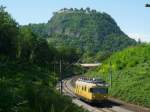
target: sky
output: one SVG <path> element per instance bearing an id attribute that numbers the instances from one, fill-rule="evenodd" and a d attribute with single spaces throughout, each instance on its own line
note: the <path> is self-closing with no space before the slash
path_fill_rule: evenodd
<path id="1" fill-rule="evenodd" d="M 90 7 L 91 9 L 95 9 L 98 11 L 107 13 L 113 17 L 122 30 L 124 32 L 132 38 L 136 39 L 137 40 L 140 38 L 141 41 L 150 42 L 150 8 L 146 8 L 144 7 L 146 3 L 150 3 L 150 0 L 0 0 L 0 5 L 2 5 L 6 6 L 6 9 L 19 24 L 23 25 L 31 23 L 46 23 L 52 17 L 53 13 L 54 12 L 60 10 L 58 9 L 67 8 L 82 8 Z"/>

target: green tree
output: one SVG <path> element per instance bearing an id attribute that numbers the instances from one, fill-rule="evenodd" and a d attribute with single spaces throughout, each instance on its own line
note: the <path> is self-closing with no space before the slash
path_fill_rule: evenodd
<path id="1" fill-rule="evenodd" d="M 12 19 L 9 13 L 5 11 L 5 7 L 1 6 L 0 7 L 0 55 L 2 56 L 6 56 L 10 58 L 16 58 L 17 46 L 17 42 L 18 32 L 19 30 L 18 25 L 15 21 L 15 20 Z"/>
<path id="2" fill-rule="evenodd" d="M 78 62 L 78 58 L 79 59 L 81 54 L 80 51 L 79 51 L 76 49 L 66 46 L 62 46 L 58 48 L 59 55 L 59 59 L 60 58 L 66 63 L 71 64 L 76 62 L 77 60 Z"/>
<path id="3" fill-rule="evenodd" d="M 33 58 L 35 63 L 42 65 L 42 64 L 47 65 L 51 63 L 53 61 L 55 49 L 54 50 L 51 46 L 51 50 L 50 48 L 47 41 L 45 39 L 39 38 L 37 41 L 36 48 L 35 46 L 34 54 Z"/>
<path id="4" fill-rule="evenodd" d="M 27 27 L 24 27 L 20 28 L 20 34 L 19 38 L 20 36 L 19 41 L 18 54 L 18 58 L 23 62 L 32 62 L 33 60 L 33 55 L 34 51 L 37 41 L 37 36 L 30 30 L 31 29 Z"/>

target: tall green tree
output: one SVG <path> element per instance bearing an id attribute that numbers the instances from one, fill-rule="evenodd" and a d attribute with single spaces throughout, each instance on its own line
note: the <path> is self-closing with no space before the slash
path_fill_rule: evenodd
<path id="1" fill-rule="evenodd" d="M 37 41 L 33 56 L 33 58 L 34 62 L 41 65 L 42 64 L 48 65 L 52 62 L 54 57 L 55 49 L 51 47 L 51 49 L 48 44 L 48 43 L 45 39 L 39 38 Z"/>
<path id="2" fill-rule="evenodd" d="M 62 46 L 58 48 L 57 48 L 59 55 L 58 59 L 59 58 L 61 59 L 65 62 L 64 63 L 70 64 L 74 63 L 79 60 L 79 59 L 81 55 L 80 51 L 74 48 L 66 46 Z"/>
<path id="3" fill-rule="evenodd" d="M 37 42 L 37 36 L 29 29 L 31 28 L 25 27 L 21 27 L 20 30 L 20 34 L 18 50 L 18 58 L 23 62 L 33 62 L 33 56 L 34 52 Z"/>
<path id="4" fill-rule="evenodd" d="M 13 20 L 9 13 L 5 11 L 5 7 L 1 6 L 0 7 L 0 55 L 5 57 L 6 56 L 10 58 L 12 58 L 16 57 L 17 47 L 17 40 L 19 28 L 18 25 L 14 19 Z"/>

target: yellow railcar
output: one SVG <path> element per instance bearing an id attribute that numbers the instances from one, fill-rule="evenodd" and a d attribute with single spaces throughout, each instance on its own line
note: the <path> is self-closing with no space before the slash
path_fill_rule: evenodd
<path id="1" fill-rule="evenodd" d="M 75 94 L 80 98 L 86 101 L 91 102 L 101 102 L 106 100 L 108 96 L 108 84 L 101 80 L 91 79 L 87 78 L 83 77 L 85 78 L 79 78 L 75 83 Z"/>

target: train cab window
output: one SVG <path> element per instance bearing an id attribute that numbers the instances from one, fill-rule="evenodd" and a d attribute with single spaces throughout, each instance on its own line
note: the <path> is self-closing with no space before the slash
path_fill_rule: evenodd
<path id="1" fill-rule="evenodd" d="M 90 92 L 95 93 L 107 94 L 108 92 L 108 88 L 92 88 L 91 87 Z"/>

